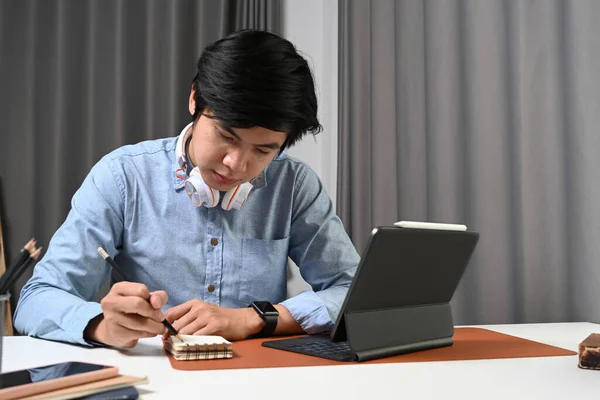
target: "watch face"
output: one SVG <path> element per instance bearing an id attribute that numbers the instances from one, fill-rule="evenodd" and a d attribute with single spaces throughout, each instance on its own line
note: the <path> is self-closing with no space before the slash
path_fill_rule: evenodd
<path id="1" fill-rule="evenodd" d="M 272 313 L 278 314 L 278 312 L 275 308 L 270 302 L 264 301 L 256 301 L 252 304 L 262 313 L 265 314 L 274 314 Z"/>

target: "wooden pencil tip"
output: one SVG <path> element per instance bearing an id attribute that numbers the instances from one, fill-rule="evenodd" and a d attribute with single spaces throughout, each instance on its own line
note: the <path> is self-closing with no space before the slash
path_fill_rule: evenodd
<path id="1" fill-rule="evenodd" d="M 36 261 L 38 260 L 40 255 L 43 248 L 44 247 L 40 247 L 31 254 L 31 257 Z"/>
<path id="2" fill-rule="evenodd" d="M 35 250 L 36 242 L 34 238 L 31 238 L 24 247 L 24 249 L 31 253 Z"/>
<path id="3" fill-rule="evenodd" d="M 98 247 L 98 253 L 105 259 L 107 259 L 109 256 L 107 252 L 101 247 Z"/>

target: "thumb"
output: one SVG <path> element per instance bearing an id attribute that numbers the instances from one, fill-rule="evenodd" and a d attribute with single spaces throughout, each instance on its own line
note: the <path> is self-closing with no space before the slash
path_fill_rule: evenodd
<path id="1" fill-rule="evenodd" d="M 168 296 L 166 292 L 161 290 L 150 293 L 150 296 L 149 301 L 152 307 L 156 309 L 161 309 L 168 301 Z"/>

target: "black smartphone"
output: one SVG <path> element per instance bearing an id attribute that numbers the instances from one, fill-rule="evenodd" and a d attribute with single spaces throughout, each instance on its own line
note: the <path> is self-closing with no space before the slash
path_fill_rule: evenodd
<path id="1" fill-rule="evenodd" d="M 96 381 L 113 377 L 118 375 L 118 368 L 110 366 L 81 362 L 65 362 L 55 364 L 3 373 L 0 374 L 0 398 L 6 399 L 10 399 L 28 396 L 35 394 Z"/>

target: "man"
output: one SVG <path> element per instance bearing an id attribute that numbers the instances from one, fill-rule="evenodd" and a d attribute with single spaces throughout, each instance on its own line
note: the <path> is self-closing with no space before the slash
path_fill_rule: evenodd
<path id="1" fill-rule="evenodd" d="M 176 138 L 161 139 L 122 147 L 107 155 L 96 164 L 72 199 L 72 208 L 64 224 L 55 232 L 45 256 L 22 291 L 14 320 L 17 330 L 28 335 L 76 343 L 134 347 L 139 339 L 166 333 L 161 321 L 166 317 L 181 334 L 217 334 L 233 340 L 259 335 L 325 332 L 331 329 L 355 271 L 359 259 L 317 175 L 305 164 L 282 152 L 308 132 L 317 133 L 322 129 L 317 119 L 317 104 L 312 76 L 307 63 L 286 39 L 262 31 L 240 31 L 214 43 L 203 51 L 189 97 L 189 109 L 193 122 Z M 99 304 L 92 301 L 111 268 L 96 252 L 101 246 L 120 264 L 130 282 L 117 282 Z M 288 255 L 299 267 L 302 275 L 313 289 L 286 300 L 286 268 Z M 266 317 L 253 302 L 271 302 L 279 315 Z"/>

